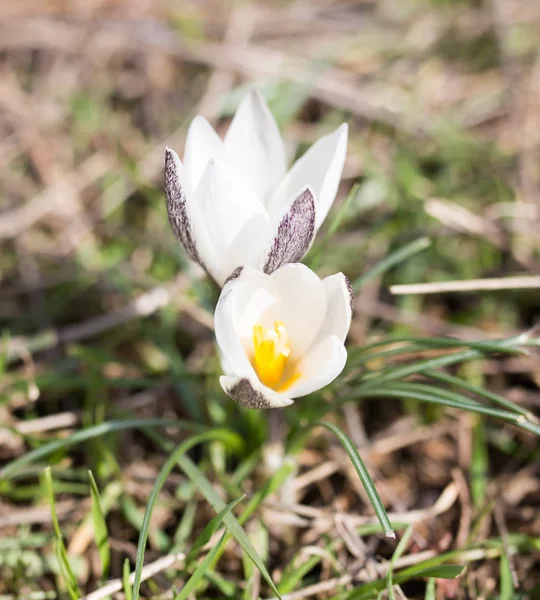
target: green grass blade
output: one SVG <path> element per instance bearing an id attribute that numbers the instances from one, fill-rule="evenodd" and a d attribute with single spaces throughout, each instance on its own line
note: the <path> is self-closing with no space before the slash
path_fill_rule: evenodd
<path id="1" fill-rule="evenodd" d="M 424 600 L 436 600 L 436 579 L 434 578 L 429 578 L 426 585 L 426 590 L 424 598 Z"/>
<path id="2" fill-rule="evenodd" d="M 394 367 L 382 373 L 375 373 L 364 379 L 362 385 L 362 389 L 367 389 L 371 387 L 378 387 L 380 384 L 403 379 L 412 375 L 416 375 L 430 370 L 437 369 L 483 356 L 483 352 L 476 349 L 468 349 L 458 352 L 456 352 L 439 357 L 419 361 L 400 367 Z"/>
<path id="3" fill-rule="evenodd" d="M 358 291 L 368 282 L 382 275 L 392 268 L 398 265 L 419 252 L 427 248 L 432 244 L 428 237 L 422 237 L 413 241 L 392 253 L 382 260 L 371 269 L 355 280 L 352 285 L 354 291 Z"/>
<path id="4" fill-rule="evenodd" d="M 62 540 L 57 540 L 56 545 L 55 552 L 61 575 L 66 587 L 71 600 L 78 600 L 81 595 L 75 578 L 70 565 L 68 555 Z"/>
<path id="5" fill-rule="evenodd" d="M 249 501 L 239 520 L 242 525 L 256 510 L 265 498 L 266 498 L 278 490 L 295 469 L 294 464 L 285 457 L 284 463 L 272 477 L 264 483 L 261 489 L 255 493 Z"/>
<path id="6" fill-rule="evenodd" d="M 226 515 L 233 510 L 233 508 L 245 498 L 245 494 L 239 498 L 231 502 L 226 506 L 209 522 L 195 541 L 191 549 L 186 558 L 186 564 L 189 564 L 196 556 L 201 548 L 206 544 L 221 525 Z"/>
<path id="7" fill-rule="evenodd" d="M 431 566 L 425 566 L 426 561 L 405 569 L 394 576 L 394 584 L 402 584 L 412 579 L 434 578 L 449 579 L 454 579 L 462 574 L 465 570 L 467 566 L 461 565 L 442 564 Z M 369 582 L 354 589 L 345 598 L 345 600 L 366 600 L 375 597 L 377 593 L 384 589 L 386 585 L 386 578 Z"/>
<path id="8" fill-rule="evenodd" d="M 433 337 L 395 336 L 377 340 L 361 348 L 362 352 L 368 352 L 373 349 L 388 346 L 393 346 L 398 343 L 419 345 L 424 348 L 436 349 L 455 348 L 461 348 L 474 349 L 484 353 L 503 353 L 513 354 L 522 353 L 521 347 L 533 344 L 535 340 L 527 334 L 519 334 L 519 335 L 497 340 L 467 340 L 451 338 Z"/>
<path id="9" fill-rule="evenodd" d="M 406 580 L 404 576 L 400 577 L 396 577 L 396 582 L 401 583 L 412 578 L 422 578 L 427 577 L 445 579 L 454 579 L 460 576 L 466 569 L 466 565 L 439 565 L 441 566 L 432 567 L 417 571 L 412 576 L 408 575 Z"/>
<path id="10" fill-rule="evenodd" d="M 132 527 L 140 533 L 144 518 L 144 511 L 140 510 L 131 496 L 124 494 L 120 500 L 120 506 L 123 516 L 130 525 Z M 151 531 L 153 538 L 153 543 L 157 550 L 164 551 L 171 546 L 171 541 L 168 535 L 164 532 L 162 528 L 156 528 Z"/>
<path id="11" fill-rule="evenodd" d="M 472 430 L 472 443 L 470 467 L 470 486 L 472 501 L 475 510 L 480 511 L 486 504 L 487 493 L 489 482 L 489 464 L 490 462 L 484 422 L 482 418 L 476 417 Z"/>
<path id="12" fill-rule="evenodd" d="M 196 569 L 184 586 L 180 592 L 176 595 L 175 600 L 187 600 L 192 591 L 194 591 L 196 587 L 207 571 L 212 565 L 214 560 L 222 550 L 226 543 L 227 539 L 227 531 L 225 531 L 220 540 L 210 551 Z"/>
<path id="13" fill-rule="evenodd" d="M 430 386 L 405 382 L 382 386 L 377 389 L 371 387 L 366 390 L 361 387 L 353 393 L 354 398 L 346 397 L 340 399 L 338 403 L 343 403 L 360 398 L 394 397 L 399 398 L 411 398 L 435 404 L 499 418 L 540 436 L 540 426 L 530 423 L 521 415 L 497 409 L 493 409 L 477 403 L 468 398 L 459 400 L 449 397 L 449 392 Z"/>
<path id="14" fill-rule="evenodd" d="M 279 587 L 281 593 L 285 594 L 293 591 L 295 588 L 302 580 L 321 560 L 321 556 L 311 556 L 301 564 L 293 566 L 289 565 L 284 572 L 278 587 Z"/>
<path id="15" fill-rule="evenodd" d="M 264 483 L 261 489 L 256 492 L 249 501 L 238 518 L 238 523 L 241 525 L 247 521 L 255 512 L 265 498 L 277 491 L 283 484 L 283 483 L 295 468 L 293 461 L 286 457 L 284 463 L 272 477 Z M 219 560 L 219 553 L 216 560 Z M 231 534 L 229 531 L 229 537 Z"/>
<path id="16" fill-rule="evenodd" d="M 44 478 L 47 495 L 48 500 L 50 505 L 53 525 L 54 530 L 56 538 L 62 539 L 62 535 L 59 523 L 56 512 L 56 506 L 54 494 L 52 475 L 51 467 L 49 465 L 44 471 Z"/>
<path id="17" fill-rule="evenodd" d="M 123 564 L 122 580 L 123 584 L 123 591 L 125 596 L 125 600 L 132 600 L 132 589 L 130 581 L 130 563 L 128 558 L 126 558 Z"/>
<path id="18" fill-rule="evenodd" d="M 259 556 L 241 526 L 254 512 L 265 498 L 274 491 L 289 474 L 293 465 L 287 458 L 283 465 L 274 475 L 271 480 L 267 481 L 261 490 L 254 495 L 238 519 L 230 512 L 224 520 L 228 528 L 229 534 L 233 536 L 257 567 L 277 598 L 282 598 Z M 178 463 L 185 473 L 198 488 L 201 493 L 217 512 L 226 506 L 224 501 L 215 491 L 213 486 L 193 462 L 184 455 L 179 458 Z M 163 436 L 154 431 L 144 431 L 150 438 L 167 452 L 171 452 L 171 445 Z M 370 525 L 369 530 L 377 531 L 380 525 Z"/>
<path id="19" fill-rule="evenodd" d="M 393 572 L 396 562 L 401 556 L 405 550 L 410 539 L 413 531 L 412 524 L 406 530 L 403 535 L 397 546 L 389 563 L 388 569 L 386 577 L 386 584 L 387 592 L 389 600 L 394 600 L 393 585 Z"/>
<path id="20" fill-rule="evenodd" d="M 149 531 L 152 512 L 160 492 L 169 475 L 178 462 L 180 457 L 193 447 L 203 442 L 211 440 L 219 440 L 228 445 L 238 446 L 242 446 L 242 439 L 228 430 L 220 429 L 206 431 L 190 438 L 178 446 L 171 454 L 162 468 L 154 485 L 148 501 L 140 533 L 136 557 L 135 574 L 132 596 L 134 600 L 138 600 L 142 578 L 142 571 L 144 564 L 144 557 Z"/>
<path id="21" fill-rule="evenodd" d="M 98 488 L 92 472 L 88 470 L 90 483 L 92 504 L 91 509 L 96 543 L 101 563 L 102 572 L 103 578 L 107 577 L 110 565 L 110 550 L 108 540 L 108 530 L 104 513 L 102 507 Z"/>
<path id="22" fill-rule="evenodd" d="M 479 358 L 490 353 L 503 353 L 508 355 L 523 354 L 524 336 L 519 336 L 498 341 L 479 341 L 469 342 L 455 339 L 437 338 L 424 339 L 398 337 L 376 342 L 362 348 L 353 348 L 349 353 L 349 362 L 351 367 L 359 367 L 371 361 L 381 362 L 386 368 L 371 372 L 367 376 L 363 374 L 355 379 L 367 384 L 381 376 L 393 375 L 390 379 L 398 379 L 403 378 L 402 374 L 395 375 L 396 368 L 389 359 L 406 355 L 410 355 L 428 349 L 456 349 L 461 351 L 448 354 L 441 358 L 450 360 L 450 364 L 467 361 L 474 358 Z M 500 403 L 501 397 L 483 390 L 482 395 L 500 404 L 504 403 L 507 408 L 520 412 L 530 418 L 532 413 L 505 399 Z M 420 371 L 427 376 L 433 377 L 440 372 L 433 369 L 425 369 L 424 361 L 417 361 L 406 366 L 409 367 L 420 364 Z M 448 383 L 451 378 L 456 380 L 451 382 L 457 384 L 463 380 L 448 375 Z M 479 394 L 481 389 L 474 386 L 475 393 Z M 388 349 L 378 350 L 388 345 Z M 442 376 L 447 376 L 443 372 Z"/>
<path id="23" fill-rule="evenodd" d="M 313 424 L 323 426 L 336 436 L 348 455 L 365 489 L 371 504 L 386 536 L 392 538 L 396 537 L 389 519 L 375 486 L 355 446 L 346 434 L 338 427 L 332 423 L 324 421 L 317 421 Z"/>
<path id="24" fill-rule="evenodd" d="M 8 363 L 9 347 L 10 334 L 9 331 L 3 331 L 0 337 L 0 374 L 2 374 L 6 371 L 7 363 Z"/>
<path id="25" fill-rule="evenodd" d="M 268 571 L 248 537 L 233 514 L 230 512 L 224 516 L 224 521 L 230 532 L 253 562 L 277 598 L 281 600 L 281 596 Z M 187 456 L 183 455 L 178 459 L 178 463 L 187 475 L 197 486 L 201 492 L 216 511 L 220 511 L 225 507 L 225 503 L 213 487 L 211 483 L 202 473 L 198 468 Z"/>
<path id="26" fill-rule="evenodd" d="M 53 524 L 56 540 L 56 554 L 60 570 L 70 596 L 73 600 L 77 600 L 81 596 L 77 581 L 70 564 L 68 555 L 65 547 L 61 530 L 56 511 L 56 506 L 54 494 L 52 475 L 50 466 L 44 470 L 44 481 L 47 495 L 50 506 Z"/>
<path id="27" fill-rule="evenodd" d="M 514 418 L 510 412 L 495 408 L 487 407 L 479 402 L 468 397 L 427 383 L 419 383 L 411 381 L 405 381 L 403 382 L 392 382 L 385 385 L 381 385 L 380 389 L 389 390 L 398 390 L 406 394 L 424 394 L 439 398 L 441 402 L 447 401 L 450 406 L 464 409 L 468 408 L 474 411 L 477 409 L 481 412 L 487 410 L 491 416 L 504 418 L 509 417 Z"/>
<path id="28" fill-rule="evenodd" d="M 117 421 L 110 421 L 79 431 L 72 435 L 66 438 L 50 442 L 38 448 L 27 453 L 21 457 L 9 463 L 0 470 L 0 479 L 8 479 L 17 473 L 23 467 L 49 455 L 61 449 L 68 448 L 79 443 L 121 430 L 149 428 L 163 426 L 175 426 L 183 429 L 199 431 L 203 429 L 201 426 L 191 423 L 174 419 L 153 418 L 155 419 L 136 419 Z"/>
<path id="29" fill-rule="evenodd" d="M 514 596 L 514 588 L 512 579 L 512 575 L 510 565 L 508 558 L 504 552 L 500 556 L 499 566 L 500 574 L 500 600 L 511 600 Z"/>
<path id="30" fill-rule="evenodd" d="M 182 494 L 182 499 L 186 501 L 180 519 L 173 537 L 174 543 L 172 550 L 177 552 L 186 547 L 186 545 L 193 531 L 198 510 L 198 501 L 192 492 L 189 498 L 187 498 Z M 189 485 L 195 492 L 195 487 L 190 484 Z M 182 493 L 178 491 L 177 490 L 177 494 Z"/>
<path id="31" fill-rule="evenodd" d="M 224 521 L 229 531 L 229 534 L 233 536 L 258 569 L 276 597 L 281 600 L 281 596 L 268 571 L 249 538 L 241 526 L 253 513 L 268 494 L 272 492 L 278 483 L 290 472 L 291 464 L 286 460 L 284 464 L 271 479 L 264 485 L 262 490 L 254 496 L 238 519 L 230 512 L 226 514 Z M 190 479 L 198 488 L 205 498 L 212 506 L 217 513 L 227 505 L 215 490 L 213 485 L 187 456 L 183 455 L 178 460 L 179 465 Z M 148 431 L 145 433 L 166 451 L 171 451 L 170 443 L 155 431 Z M 254 502 L 257 497 L 257 503 Z"/>
<path id="32" fill-rule="evenodd" d="M 385 365 L 392 364 L 391 359 L 394 357 L 401 357 L 405 355 L 409 355 L 426 349 L 421 344 L 400 345 L 396 348 L 392 348 L 374 352 L 364 353 L 361 348 L 356 348 L 350 349 L 348 363 L 355 368 L 365 365 L 367 363 L 380 363 Z"/>
<path id="33" fill-rule="evenodd" d="M 535 418 L 528 410 L 514 403 L 507 399 L 484 388 L 472 384 L 458 377 L 442 372 L 429 370 L 425 372 L 425 375 L 438 381 L 462 388 L 483 398 L 490 400 L 496 404 L 516 413 L 522 415 L 528 419 Z"/>

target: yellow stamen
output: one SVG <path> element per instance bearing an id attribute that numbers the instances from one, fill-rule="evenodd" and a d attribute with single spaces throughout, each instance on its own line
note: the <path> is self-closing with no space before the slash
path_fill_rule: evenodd
<path id="1" fill-rule="evenodd" d="M 282 322 L 275 321 L 273 329 L 266 328 L 259 324 L 255 325 L 253 329 L 253 342 L 254 346 L 253 361 L 253 365 L 262 383 L 267 386 L 278 391 L 284 391 L 293 384 L 298 378 L 300 374 L 294 374 L 290 376 L 280 385 L 291 352 L 288 342 L 288 337 L 286 329 Z"/>

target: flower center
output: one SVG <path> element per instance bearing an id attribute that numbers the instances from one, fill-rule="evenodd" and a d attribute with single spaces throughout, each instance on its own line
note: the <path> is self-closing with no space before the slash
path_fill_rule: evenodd
<path id="1" fill-rule="evenodd" d="M 265 385 L 277 391 L 285 391 L 299 376 L 299 374 L 294 374 L 281 383 L 288 361 L 290 366 L 290 358 L 291 350 L 288 343 L 288 336 L 286 328 L 282 322 L 276 321 L 273 328 L 266 328 L 257 323 L 253 328 L 253 338 L 254 350 L 252 362 L 254 367 L 261 382 Z"/>

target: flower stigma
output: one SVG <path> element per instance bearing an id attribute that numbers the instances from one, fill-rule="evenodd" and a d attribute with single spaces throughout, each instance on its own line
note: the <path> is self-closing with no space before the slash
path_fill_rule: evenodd
<path id="1" fill-rule="evenodd" d="M 261 382 L 268 387 L 277 391 L 284 391 L 294 383 L 299 377 L 300 373 L 294 373 L 282 382 L 283 376 L 290 358 L 291 350 L 288 341 L 288 336 L 286 328 L 282 322 L 276 321 L 273 328 L 266 328 L 257 323 L 253 328 L 253 342 L 254 346 L 253 361 L 253 365 Z"/>

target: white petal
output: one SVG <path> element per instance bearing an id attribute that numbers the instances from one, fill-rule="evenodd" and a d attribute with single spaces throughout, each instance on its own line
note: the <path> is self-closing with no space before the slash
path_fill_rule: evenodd
<path id="1" fill-rule="evenodd" d="M 184 247 L 189 257 L 200 265 L 216 280 L 219 263 L 211 243 L 206 228 L 200 226 L 201 218 L 193 196 L 186 181 L 184 169 L 176 153 L 167 147 L 165 161 L 165 192 L 169 221 L 173 231 Z"/>
<path id="2" fill-rule="evenodd" d="M 246 265 L 252 266 L 262 270 L 264 264 L 266 260 L 266 249 L 272 236 L 271 231 L 272 231 L 266 211 L 253 214 L 246 222 L 235 238 L 229 246 L 227 251 L 226 262 L 227 273 L 230 273 L 235 267 Z"/>
<path id="3" fill-rule="evenodd" d="M 315 235 L 315 204 L 311 189 L 307 188 L 300 193 L 291 206 L 281 217 L 276 231 L 264 262 L 263 270 L 267 273 L 271 273 L 285 264 L 298 262 L 303 258 L 310 248 Z"/>
<path id="4" fill-rule="evenodd" d="M 191 123 L 188 132 L 186 140 L 184 156 L 184 165 L 187 179 L 192 190 L 195 191 L 208 164 L 211 159 L 219 160 L 223 160 L 224 156 L 223 144 L 217 133 L 204 117 L 200 116 L 196 116 Z"/>
<path id="5" fill-rule="evenodd" d="M 231 363 L 223 353 L 217 345 L 217 352 L 222 371 L 226 375 L 230 376 L 234 376 L 235 371 Z"/>
<path id="6" fill-rule="evenodd" d="M 256 378 L 255 372 L 247 356 L 243 345 L 237 332 L 235 315 L 237 311 L 234 290 L 230 288 L 223 290 L 217 305 L 214 316 L 214 326 L 216 339 L 222 360 L 222 366 L 224 371 L 240 377 Z"/>
<path id="7" fill-rule="evenodd" d="M 293 398 L 301 397 L 320 389 L 332 382 L 342 371 L 346 363 L 347 357 L 347 353 L 345 348 L 341 341 L 334 335 L 322 341 L 314 346 L 298 365 L 297 368 L 301 375 L 298 381 L 294 384 L 286 391 L 287 395 Z"/>
<path id="8" fill-rule="evenodd" d="M 248 182 L 259 198 L 264 201 L 283 177 L 286 170 L 286 162 L 284 146 L 278 127 L 262 95 L 254 89 L 251 89 L 240 105 L 225 137 L 224 146 L 227 157 L 227 165 Z"/>
<path id="9" fill-rule="evenodd" d="M 327 277 L 322 281 L 327 297 L 327 310 L 322 329 L 319 333 L 318 339 L 322 340 L 329 336 L 334 335 L 343 343 L 347 336 L 350 327 L 354 303 L 352 287 L 347 277 L 341 273 Z"/>
<path id="10" fill-rule="evenodd" d="M 311 188 L 315 196 L 316 206 L 316 228 L 319 228 L 326 217 L 336 196 L 346 155 L 348 132 L 348 124 L 343 124 L 332 133 L 318 140 L 291 168 L 279 186 L 268 205 L 269 214 L 274 214 L 290 204 L 299 191 L 307 185 Z"/>
<path id="11" fill-rule="evenodd" d="M 256 379 L 251 379 L 238 377 L 220 376 L 220 383 L 224 391 L 234 400 L 245 407 L 255 409 L 260 409 L 279 408 L 287 406 L 293 403 L 291 399 L 263 385 Z"/>
<path id="12" fill-rule="evenodd" d="M 294 356 L 301 357 L 308 350 L 320 331 L 327 308 L 326 293 L 322 282 L 314 272 L 303 264 L 296 263 L 285 265 L 270 275 L 278 289 L 280 301 L 275 314 L 268 315 L 268 320 L 273 319 L 282 321 L 286 328 L 289 336 L 291 349 Z"/>
<path id="13" fill-rule="evenodd" d="M 200 217 L 192 224 L 197 239 L 200 230 L 205 230 L 216 258 L 216 264 L 211 273 L 220 285 L 236 267 L 252 260 L 257 261 L 262 253 L 262 246 L 269 234 L 269 225 L 266 210 L 248 186 L 221 164 L 212 160 L 208 164 L 195 194 L 195 201 Z"/>
<path id="14" fill-rule="evenodd" d="M 253 328 L 255 324 L 262 323 L 266 314 L 275 310 L 279 303 L 279 295 L 277 287 L 271 277 L 252 267 L 246 266 L 236 270 L 225 283 L 222 295 L 230 288 L 234 293 L 236 310 L 235 315 L 236 329 L 241 340 L 246 348 L 251 348 L 253 343 Z M 272 320 L 268 326 L 274 325 Z"/>

